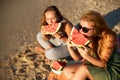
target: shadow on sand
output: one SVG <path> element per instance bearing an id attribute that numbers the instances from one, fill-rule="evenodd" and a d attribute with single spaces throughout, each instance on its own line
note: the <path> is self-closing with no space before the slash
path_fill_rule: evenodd
<path id="1" fill-rule="evenodd" d="M 113 27 L 116 26 L 119 22 L 120 24 L 120 7 L 112 11 L 105 15 L 103 15 L 103 16 L 107 23 L 111 28 L 115 28 Z"/>

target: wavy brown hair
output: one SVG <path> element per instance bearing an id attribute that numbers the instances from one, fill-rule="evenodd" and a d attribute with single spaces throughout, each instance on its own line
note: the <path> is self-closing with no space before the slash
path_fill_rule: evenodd
<path id="1" fill-rule="evenodd" d="M 109 47 L 109 49 L 113 49 L 113 48 L 115 45 L 116 36 L 115 32 L 112 31 L 107 24 L 101 14 L 95 11 L 91 10 L 86 13 L 82 15 L 81 20 L 87 21 L 89 23 L 95 24 L 93 26 L 95 30 L 94 31 L 94 35 L 92 44 L 93 46 L 93 50 L 95 53 L 99 53 L 95 56 L 98 56 L 100 59 L 101 52 L 106 49 L 108 50 Z"/>
<path id="2" fill-rule="evenodd" d="M 48 6 L 43 13 L 41 21 L 41 27 L 43 25 L 47 25 L 47 23 L 45 17 L 45 13 L 48 11 L 54 11 L 58 19 L 57 22 L 59 22 L 63 20 L 63 17 L 59 10 L 55 5 L 50 5 L 52 6 Z"/>

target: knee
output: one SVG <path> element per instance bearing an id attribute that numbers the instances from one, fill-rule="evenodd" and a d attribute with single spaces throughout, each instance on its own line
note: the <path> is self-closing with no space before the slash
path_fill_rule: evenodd
<path id="1" fill-rule="evenodd" d="M 64 67 L 63 70 L 63 74 L 67 77 L 65 78 L 70 79 L 72 72 L 69 71 L 71 70 L 67 67 Z"/>
<path id="2" fill-rule="evenodd" d="M 67 66 L 63 68 L 63 73 L 66 77 L 68 80 L 72 77 L 76 69 L 73 67 Z"/>
<path id="3" fill-rule="evenodd" d="M 87 65 L 81 65 L 78 69 L 79 72 L 86 74 L 88 74 L 88 70 Z"/>
<path id="4" fill-rule="evenodd" d="M 53 48 L 46 50 L 45 53 L 45 57 L 50 60 L 57 60 L 59 57 L 60 56 L 55 53 L 57 53 L 55 49 Z"/>
<path id="5" fill-rule="evenodd" d="M 66 75 L 68 73 L 70 73 L 70 71 L 68 67 L 64 67 L 63 69 L 63 73 Z"/>

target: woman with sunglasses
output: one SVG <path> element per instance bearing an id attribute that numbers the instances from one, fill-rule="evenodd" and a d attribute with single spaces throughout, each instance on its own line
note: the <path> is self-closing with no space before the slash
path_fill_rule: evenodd
<path id="1" fill-rule="evenodd" d="M 76 27 L 79 31 L 81 34 L 85 35 L 85 37 L 90 39 L 91 41 L 91 43 L 87 46 L 89 46 L 89 50 L 88 47 L 84 46 L 81 48 L 76 47 L 78 51 L 76 52 L 72 46 L 73 46 L 70 41 L 71 40 L 68 40 L 67 45 L 68 51 L 69 49 L 70 54 L 76 62 L 80 60 L 80 56 L 85 60 L 79 64 L 70 65 L 65 67 L 64 68 L 63 72 L 67 78 L 69 80 L 87 80 L 85 79 L 94 80 L 120 80 L 120 54 L 118 54 L 116 47 L 116 36 L 115 32 L 112 31 L 108 26 L 102 16 L 98 12 L 94 11 L 88 11 L 88 12 L 82 15 L 80 22 Z"/>

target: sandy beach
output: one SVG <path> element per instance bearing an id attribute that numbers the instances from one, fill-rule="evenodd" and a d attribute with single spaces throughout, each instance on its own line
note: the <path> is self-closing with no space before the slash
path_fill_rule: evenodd
<path id="1" fill-rule="evenodd" d="M 39 53 L 34 50 L 35 46 L 39 45 L 36 39 L 36 35 L 39 31 L 40 25 L 41 16 L 46 7 L 50 5 L 56 5 L 64 16 L 70 20 L 74 25 L 78 23 L 82 14 L 88 10 L 94 10 L 100 12 L 103 16 L 110 27 L 111 28 L 118 34 L 120 34 L 120 1 L 118 0 L 44 0 L 46 1 L 40 0 L 1 0 L 0 3 L 0 80 L 47 80 L 48 73 L 50 72 L 49 64 L 47 63 L 45 63 L 45 59 L 44 54 Z"/>

